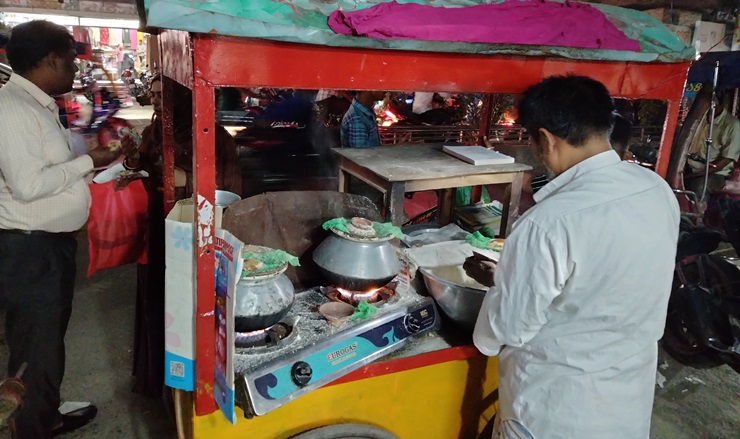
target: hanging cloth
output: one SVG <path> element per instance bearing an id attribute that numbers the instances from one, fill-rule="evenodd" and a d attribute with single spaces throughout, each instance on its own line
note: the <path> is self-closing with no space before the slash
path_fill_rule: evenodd
<path id="1" fill-rule="evenodd" d="M 110 41 L 110 45 L 111 47 L 115 47 L 123 43 L 123 33 L 122 29 L 109 29 Z"/>
<path id="2" fill-rule="evenodd" d="M 110 32 L 108 28 L 101 28 L 100 31 L 100 45 L 103 46 L 110 46 Z"/>
<path id="3" fill-rule="evenodd" d="M 135 30 L 128 30 L 129 39 L 130 43 L 130 47 L 132 50 L 136 50 L 138 46 L 138 40 L 136 39 L 137 35 L 137 31 Z"/>

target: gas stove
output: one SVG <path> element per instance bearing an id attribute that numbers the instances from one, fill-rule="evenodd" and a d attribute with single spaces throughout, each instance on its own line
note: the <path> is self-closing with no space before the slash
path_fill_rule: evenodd
<path id="1" fill-rule="evenodd" d="M 387 300 L 377 303 L 377 314 L 367 319 L 350 320 L 340 326 L 332 326 L 317 312 L 317 308 L 330 300 L 332 288 L 316 288 L 297 293 L 293 307 L 281 324 L 289 328 L 283 339 L 277 340 L 275 336 L 263 337 L 272 341 L 268 343 L 258 343 L 253 347 L 241 347 L 237 344 L 234 365 L 236 376 L 235 390 L 236 404 L 243 409 L 247 418 L 263 415 L 309 392 L 399 349 L 412 341 L 415 335 L 429 332 L 439 327 L 439 317 L 433 299 L 419 295 L 406 283 L 396 288 L 396 293 Z"/>

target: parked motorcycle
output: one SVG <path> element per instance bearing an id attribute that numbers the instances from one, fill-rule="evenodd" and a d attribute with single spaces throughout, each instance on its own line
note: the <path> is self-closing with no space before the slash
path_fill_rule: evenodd
<path id="1" fill-rule="evenodd" d="M 90 103 L 94 103 L 94 88 L 95 80 L 93 75 L 91 71 L 82 72 L 78 72 L 78 79 L 82 88 L 82 92 L 85 97 Z"/>
<path id="2" fill-rule="evenodd" d="M 717 230 L 698 225 L 688 216 L 682 217 L 676 260 L 676 266 L 662 345 L 666 352 L 682 364 L 697 368 L 709 368 L 727 364 L 740 374 L 740 270 L 735 259 L 718 254 L 715 250 L 733 248 L 736 255 L 740 253 L 740 201 L 727 199 L 723 202 L 721 208 L 725 226 L 723 230 Z"/>
<path id="3" fill-rule="evenodd" d="M 147 89 L 141 80 L 139 75 L 134 69 L 129 69 L 122 72 L 121 79 L 128 91 L 129 96 L 135 99 L 147 93 Z"/>

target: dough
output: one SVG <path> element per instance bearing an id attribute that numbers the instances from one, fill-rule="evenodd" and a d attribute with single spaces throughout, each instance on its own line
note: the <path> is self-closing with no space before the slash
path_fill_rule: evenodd
<path id="1" fill-rule="evenodd" d="M 454 265 L 450 266 L 443 266 L 426 269 L 437 277 L 457 285 L 480 290 L 488 290 L 488 288 L 486 287 L 467 275 L 461 265 Z"/>

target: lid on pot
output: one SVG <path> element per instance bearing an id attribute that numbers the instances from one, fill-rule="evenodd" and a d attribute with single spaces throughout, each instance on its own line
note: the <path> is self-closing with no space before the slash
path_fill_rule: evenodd
<path id="1" fill-rule="evenodd" d="M 344 238 L 356 241 L 369 242 L 386 241 L 394 238 L 395 234 L 387 228 L 391 225 L 373 222 L 365 218 L 359 217 L 354 217 L 350 219 L 340 218 L 328 221 L 324 224 L 324 228 L 330 230 L 337 235 Z"/>
<path id="2" fill-rule="evenodd" d="M 242 257 L 244 260 L 242 271 L 241 279 L 250 279 L 254 280 L 271 277 L 279 274 L 285 271 L 289 264 L 295 266 L 299 265 L 298 258 L 284 251 L 256 245 L 246 245 L 242 250 Z"/>

